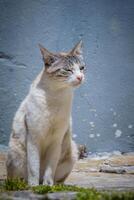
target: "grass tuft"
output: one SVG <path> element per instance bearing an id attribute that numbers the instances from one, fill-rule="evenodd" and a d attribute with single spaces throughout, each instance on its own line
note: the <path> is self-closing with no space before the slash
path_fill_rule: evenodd
<path id="1" fill-rule="evenodd" d="M 3 185 L 3 188 L 6 190 L 10 191 L 21 190 L 25 190 L 29 188 L 27 184 L 24 180 L 20 180 L 19 178 L 14 178 L 16 179 L 6 179 Z"/>
<path id="2" fill-rule="evenodd" d="M 47 186 L 42 185 L 38 186 L 32 187 L 33 192 L 40 194 L 44 194 L 49 192 L 50 193 L 63 191 L 65 192 L 69 191 L 80 192 L 87 190 L 85 188 L 69 185 L 61 185 Z"/>
<path id="3" fill-rule="evenodd" d="M 34 192 L 34 193 L 41 194 L 51 193 L 58 192 L 68 192 L 70 191 L 77 192 L 75 200 L 134 200 L 134 191 L 130 192 L 120 192 L 110 191 L 112 192 L 97 191 L 96 189 L 92 188 L 86 188 L 74 186 L 68 185 L 59 185 L 49 186 L 41 185 L 32 187 L 28 186 L 26 182 L 17 178 L 15 179 L 6 179 L 4 183 L 0 185 L 2 189 L 1 188 L 2 193 L 4 191 L 9 191 L 26 190 L 30 190 Z"/>
<path id="4" fill-rule="evenodd" d="M 32 189 L 34 193 L 43 194 L 57 192 L 64 192 L 71 191 L 78 192 L 75 200 L 134 200 L 134 192 L 106 192 L 102 191 L 102 192 L 95 190 L 97 189 L 91 188 L 92 189 L 68 185 L 64 185 L 46 186 L 41 185 L 39 186 L 32 187 Z"/>

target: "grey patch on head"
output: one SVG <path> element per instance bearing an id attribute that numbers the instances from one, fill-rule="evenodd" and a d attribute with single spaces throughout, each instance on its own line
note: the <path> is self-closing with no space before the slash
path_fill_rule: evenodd
<path id="1" fill-rule="evenodd" d="M 68 66 L 71 67 L 75 64 L 80 64 L 81 63 L 79 58 L 77 56 L 73 56 L 69 55 L 65 57 L 65 61 Z"/>
<path id="2" fill-rule="evenodd" d="M 52 56 L 54 57 L 50 56 L 52 57 L 48 57 L 46 60 L 43 56 L 43 60 L 44 62 L 46 67 L 49 67 L 57 60 L 56 57 Z"/>

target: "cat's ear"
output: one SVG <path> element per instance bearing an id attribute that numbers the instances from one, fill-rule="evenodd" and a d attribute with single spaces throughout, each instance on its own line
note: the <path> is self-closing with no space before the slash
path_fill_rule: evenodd
<path id="1" fill-rule="evenodd" d="M 70 53 L 74 55 L 81 56 L 83 52 L 83 44 L 82 40 L 80 40 L 71 51 Z"/>
<path id="2" fill-rule="evenodd" d="M 55 58 L 54 54 L 49 51 L 40 44 L 39 45 L 39 46 L 41 53 L 43 57 L 44 62 L 46 67 L 48 67 L 52 65 L 52 62 L 53 64 L 55 60 L 54 56 Z"/>

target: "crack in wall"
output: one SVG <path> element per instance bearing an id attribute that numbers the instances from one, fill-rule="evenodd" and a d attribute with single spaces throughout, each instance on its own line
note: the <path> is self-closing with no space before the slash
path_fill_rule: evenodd
<path id="1" fill-rule="evenodd" d="M 16 64 L 14 65 L 21 67 L 19 66 L 26 67 L 27 67 L 27 65 L 16 60 L 15 56 L 14 56 L 10 54 L 8 54 L 4 52 L 0 51 L 0 59 L 4 59 L 7 60 L 13 64 Z"/>

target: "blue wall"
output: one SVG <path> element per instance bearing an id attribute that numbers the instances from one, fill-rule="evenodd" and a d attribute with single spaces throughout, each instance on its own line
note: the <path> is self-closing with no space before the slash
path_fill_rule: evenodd
<path id="1" fill-rule="evenodd" d="M 11 127 L 12 119 L 16 110 L 28 91 L 30 84 L 41 69 L 43 65 L 38 47 L 38 43 L 42 43 L 44 46 L 53 51 L 61 51 L 70 49 L 78 40 L 82 38 L 84 42 L 84 53 L 87 67 L 86 74 L 86 82 L 80 89 L 76 90 L 73 109 L 73 124 L 74 136 L 77 142 L 86 144 L 89 151 L 95 152 L 119 150 L 125 152 L 134 150 L 134 0 L 52 0 L 0 0 L 0 144 L 7 145 L 9 138 Z"/>

